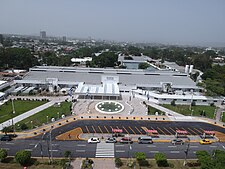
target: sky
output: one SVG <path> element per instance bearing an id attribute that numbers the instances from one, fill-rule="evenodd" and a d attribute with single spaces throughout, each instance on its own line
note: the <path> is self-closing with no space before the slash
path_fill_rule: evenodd
<path id="1" fill-rule="evenodd" d="M 137 42 L 174 43 L 178 44 L 203 43 L 213 42 L 218 43 L 225 43 L 225 0 L 0 0 L 0 33 L 20 34 L 31 35 L 39 35 L 40 30 L 45 30 L 49 36 L 62 36 L 82 38 L 86 38 L 91 37 L 95 39 Z"/>

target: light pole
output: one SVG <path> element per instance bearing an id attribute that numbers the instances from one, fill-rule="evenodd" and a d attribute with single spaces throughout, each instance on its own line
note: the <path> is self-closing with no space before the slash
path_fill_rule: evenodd
<path id="1" fill-rule="evenodd" d="M 193 99 L 193 90 L 191 90 L 191 102 L 189 110 L 190 109 L 191 111 Z"/>
<path id="2" fill-rule="evenodd" d="M 57 112 L 58 118 L 59 121 L 59 112 Z"/>
<path id="3" fill-rule="evenodd" d="M 47 125 L 48 123 L 48 116 L 46 116 L 47 120 Z"/>
<path id="4" fill-rule="evenodd" d="M 43 158 L 43 153 L 42 144 L 40 142 L 36 144 L 34 148 L 37 148 L 38 145 L 40 145 L 41 154 L 42 160 Z"/>
<path id="5" fill-rule="evenodd" d="M 33 121 L 31 119 L 31 129 L 33 129 Z"/>
<path id="6" fill-rule="evenodd" d="M 185 159 L 183 165 L 184 166 L 186 166 L 187 162 L 187 158 L 189 150 L 190 144 L 190 138 L 188 138 L 188 144 L 186 150 L 184 151 L 185 155 Z"/>

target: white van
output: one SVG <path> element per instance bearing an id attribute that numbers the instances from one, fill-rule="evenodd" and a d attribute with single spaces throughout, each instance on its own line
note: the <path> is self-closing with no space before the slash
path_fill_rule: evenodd
<path id="1" fill-rule="evenodd" d="M 153 142 L 152 137 L 148 136 L 142 136 L 144 137 L 139 137 L 138 139 L 138 143 L 141 144 L 152 144 Z"/>

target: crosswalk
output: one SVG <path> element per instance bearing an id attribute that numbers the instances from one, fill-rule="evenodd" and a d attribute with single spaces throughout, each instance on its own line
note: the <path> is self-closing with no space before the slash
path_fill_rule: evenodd
<path id="1" fill-rule="evenodd" d="M 98 158 L 102 158 L 100 157 L 107 158 L 113 158 L 114 156 L 114 143 L 110 143 L 100 142 L 102 143 L 98 143 L 97 145 L 96 152 L 96 156 L 94 157 Z"/>

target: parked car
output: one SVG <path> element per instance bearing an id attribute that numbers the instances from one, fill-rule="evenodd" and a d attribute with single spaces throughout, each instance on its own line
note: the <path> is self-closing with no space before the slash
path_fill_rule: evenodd
<path id="1" fill-rule="evenodd" d="M 148 136 L 143 136 L 145 137 L 139 137 L 138 139 L 138 143 L 141 144 L 152 144 L 153 142 L 152 137 Z"/>
<path id="2" fill-rule="evenodd" d="M 184 141 L 180 139 L 174 139 L 170 142 L 175 145 L 178 144 L 183 145 L 184 143 Z"/>
<path id="3" fill-rule="evenodd" d="M 88 143 L 100 143 L 100 139 L 96 137 L 90 137 L 92 138 L 88 139 Z"/>
<path id="4" fill-rule="evenodd" d="M 108 137 L 110 138 L 106 138 L 108 139 L 104 142 L 109 143 L 116 143 L 117 142 L 116 138 L 112 137 Z"/>
<path id="5" fill-rule="evenodd" d="M 211 144 L 212 144 L 212 141 L 208 139 L 202 139 L 202 141 L 201 139 L 199 143 L 204 145 Z"/>
<path id="6" fill-rule="evenodd" d="M 132 139 L 128 137 L 125 137 L 121 139 L 120 142 L 121 143 L 131 143 L 132 144 L 133 143 Z"/>
<path id="7" fill-rule="evenodd" d="M 11 141 L 12 139 L 9 135 L 5 135 L 3 136 L 2 136 L 0 140 L 3 141 Z"/>

